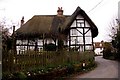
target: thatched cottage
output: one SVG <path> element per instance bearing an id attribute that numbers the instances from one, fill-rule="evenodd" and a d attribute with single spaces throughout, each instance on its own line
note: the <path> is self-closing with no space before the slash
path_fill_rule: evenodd
<path id="1" fill-rule="evenodd" d="M 79 7 L 77 7 L 77 8 L 73 14 L 71 15 L 63 15 L 63 11 L 62 8 L 58 8 L 57 13 L 57 15 L 36 15 L 34 16 L 24 24 L 23 25 L 24 19 L 24 17 L 21 21 L 21 23 L 22 23 L 20 28 L 16 30 L 16 36 L 15 34 L 16 40 L 16 47 L 18 52 L 23 51 L 31 49 L 33 49 L 33 50 L 37 48 L 40 52 L 40 50 L 44 50 L 44 45 L 49 44 L 53 44 L 57 46 L 58 48 L 59 42 L 59 41 L 63 41 L 63 43 L 62 44 L 67 47 L 68 50 L 75 49 L 78 51 L 94 50 L 93 42 L 93 38 L 97 36 L 98 34 L 98 30 L 96 26 L 93 22 L 83 10 Z"/>

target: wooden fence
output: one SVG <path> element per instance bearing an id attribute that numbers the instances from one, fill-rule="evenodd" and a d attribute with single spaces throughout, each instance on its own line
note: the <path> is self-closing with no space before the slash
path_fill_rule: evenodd
<path id="1" fill-rule="evenodd" d="M 10 52 L 7 56 L 3 58 L 3 71 L 7 71 L 11 72 L 15 71 L 26 70 L 37 67 L 45 67 L 49 65 L 57 65 L 55 66 L 61 65 L 67 63 L 81 62 L 85 60 L 89 60 L 90 58 L 94 58 L 94 54 L 93 54 L 89 52 L 84 53 L 74 52 L 66 52 L 68 51 L 57 52 L 53 51 L 49 52 L 51 51 L 47 52 L 46 51 L 42 52 L 28 51 L 22 54 L 17 54 L 15 55 L 11 53 L 13 52 Z"/>

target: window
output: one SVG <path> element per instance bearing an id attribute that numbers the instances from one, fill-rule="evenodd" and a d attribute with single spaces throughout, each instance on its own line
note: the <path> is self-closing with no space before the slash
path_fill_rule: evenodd
<path id="1" fill-rule="evenodd" d="M 85 45 L 85 50 L 93 50 L 93 46 L 91 45 L 87 45 L 86 47 Z"/>
<path id="2" fill-rule="evenodd" d="M 77 35 L 77 33 L 76 29 L 71 29 L 70 32 L 71 30 L 71 35 Z"/>
<path id="3" fill-rule="evenodd" d="M 77 27 L 84 27 L 84 20 L 77 20 Z"/>
<path id="4" fill-rule="evenodd" d="M 90 37 L 85 37 L 85 44 L 92 44 L 92 38 Z"/>

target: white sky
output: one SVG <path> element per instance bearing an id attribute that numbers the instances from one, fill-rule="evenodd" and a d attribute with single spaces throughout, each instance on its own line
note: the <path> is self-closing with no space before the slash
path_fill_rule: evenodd
<path id="1" fill-rule="evenodd" d="M 117 17 L 118 9 L 118 1 L 120 1 L 120 0 L 0 0 L 0 20 L 4 18 L 6 18 L 5 19 L 7 23 L 7 27 L 11 27 L 13 25 L 18 26 L 15 28 L 19 28 L 20 22 L 20 21 L 23 15 L 25 17 L 25 21 L 29 20 L 32 16 L 37 15 L 56 15 L 58 7 L 63 7 L 64 13 L 64 15 L 71 15 L 75 10 L 79 5 L 88 15 L 96 25 L 97 26 L 99 31 L 99 35 L 95 38 L 94 37 L 94 41 L 98 41 L 105 40 L 103 41 L 108 41 L 111 39 L 108 36 L 108 35 L 110 32 L 108 28 L 109 28 L 109 25 L 112 20 L 113 19 Z M 102 3 L 95 8 L 94 7 L 100 2 Z M 91 10 L 93 7 L 94 9 L 92 10 Z"/>

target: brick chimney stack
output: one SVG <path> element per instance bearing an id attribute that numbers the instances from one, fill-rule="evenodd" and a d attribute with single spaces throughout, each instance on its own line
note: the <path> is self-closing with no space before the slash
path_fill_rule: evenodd
<path id="1" fill-rule="evenodd" d="M 24 17 L 23 15 L 21 22 L 21 27 L 24 23 Z"/>
<path id="2" fill-rule="evenodd" d="M 63 12 L 62 7 L 58 7 L 57 14 L 57 16 L 62 16 L 63 14 Z"/>

